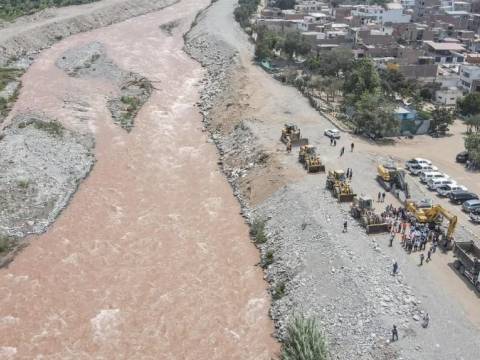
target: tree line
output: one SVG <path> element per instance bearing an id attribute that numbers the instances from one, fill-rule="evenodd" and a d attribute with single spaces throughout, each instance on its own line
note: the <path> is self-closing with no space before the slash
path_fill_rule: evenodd
<path id="1" fill-rule="evenodd" d="M 8 20 L 12 20 L 20 16 L 32 14 L 36 12 L 44 9 L 50 7 L 58 7 L 72 5 L 76 5 L 94 2 L 99 0 L 2 0 L 0 3 L 0 19 Z"/>

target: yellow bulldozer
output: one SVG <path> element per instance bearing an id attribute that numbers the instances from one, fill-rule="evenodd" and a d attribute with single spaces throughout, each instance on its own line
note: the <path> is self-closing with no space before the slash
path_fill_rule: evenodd
<path id="1" fill-rule="evenodd" d="M 284 143 L 287 144 L 290 142 L 292 146 L 299 146 L 308 145 L 308 139 L 306 138 L 301 138 L 301 135 L 300 130 L 296 125 L 292 124 L 285 124 L 284 128 L 282 131 L 280 140 Z"/>
<path id="2" fill-rule="evenodd" d="M 361 225 L 365 228 L 367 234 L 373 234 L 387 232 L 389 231 L 389 226 L 383 217 L 376 214 L 373 204 L 373 200 L 369 197 L 365 196 L 360 196 L 359 198 L 355 198 L 351 208 L 351 213 L 352 217 L 360 221 Z"/>
<path id="3" fill-rule="evenodd" d="M 347 179 L 343 170 L 334 170 L 328 172 L 326 183 L 326 188 L 332 191 L 334 197 L 338 199 L 340 203 L 341 202 L 351 202 L 356 196 L 353 191 L 351 187 L 350 183 Z"/>
<path id="4" fill-rule="evenodd" d="M 322 164 L 320 159 L 316 152 L 316 147 L 309 145 L 301 145 L 299 152 L 299 162 L 303 164 L 308 173 L 319 172 L 324 172 L 326 167 Z"/>
<path id="5" fill-rule="evenodd" d="M 456 228 L 458 222 L 458 218 L 440 205 L 435 205 L 428 207 L 421 207 L 413 201 L 406 201 L 406 207 L 407 211 L 420 223 L 427 224 L 441 224 L 443 218 L 447 219 L 449 223 L 447 229 L 445 233 L 446 244 L 445 248 L 451 248 L 453 245 L 453 234 Z"/>

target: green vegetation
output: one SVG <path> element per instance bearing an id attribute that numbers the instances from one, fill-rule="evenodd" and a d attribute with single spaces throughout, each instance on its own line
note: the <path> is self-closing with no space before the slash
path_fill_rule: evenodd
<path id="1" fill-rule="evenodd" d="M 466 136 L 465 139 L 465 149 L 468 151 L 469 155 L 469 160 L 472 160 L 476 166 L 480 165 L 480 132 L 474 132 L 476 133 L 471 133 Z"/>
<path id="2" fill-rule="evenodd" d="M 18 80 L 19 78 L 23 73 L 23 71 L 18 69 L 8 68 L 0 68 L 0 91 L 3 91 L 5 88 L 10 82 Z"/>
<path id="3" fill-rule="evenodd" d="M 72 5 L 76 5 L 94 2 L 99 0 L 2 0 L 0 4 L 0 19 L 7 20 L 12 20 L 20 16 L 32 14 L 36 12 L 44 9 L 50 7 L 58 7 Z"/>
<path id="4" fill-rule="evenodd" d="M 11 250 L 15 243 L 13 239 L 13 238 L 7 236 L 1 235 L 0 236 L 0 254 L 3 254 Z"/>
<path id="5" fill-rule="evenodd" d="M 260 4 L 260 0 L 238 0 L 238 7 L 234 11 L 235 20 L 240 23 L 243 28 L 250 26 L 250 18 L 257 10 Z"/>
<path id="6" fill-rule="evenodd" d="M 19 180 L 18 183 L 17 183 L 19 187 L 23 189 L 27 189 L 28 188 L 30 184 L 28 180 L 21 179 L 23 180 Z"/>
<path id="7" fill-rule="evenodd" d="M 477 115 L 471 115 L 465 118 L 465 123 L 468 127 L 468 132 L 470 133 L 474 131 L 476 132 L 480 132 L 480 114 L 475 114 Z"/>
<path id="8" fill-rule="evenodd" d="M 277 283 L 272 292 L 272 297 L 274 300 L 278 300 L 282 298 L 285 294 L 286 290 L 286 286 L 285 282 L 281 281 L 282 282 Z"/>
<path id="9" fill-rule="evenodd" d="M 452 124 L 454 120 L 454 115 L 452 111 L 448 109 L 444 108 L 437 107 L 431 112 L 432 117 L 430 125 L 430 130 L 434 132 L 448 128 L 447 127 L 447 126 Z"/>
<path id="10" fill-rule="evenodd" d="M 306 318 L 303 316 L 296 316 L 289 325 L 287 331 L 287 338 L 283 345 L 281 357 L 282 360 L 327 360 L 329 357 L 326 341 L 318 326 L 317 322 L 312 318 Z"/>
<path id="11" fill-rule="evenodd" d="M 262 219 L 255 219 L 251 226 L 250 230 L 250 234 L 251 236 L 254 240 L 256 244 L 262 244 L 266 242 L 267 241 L 267 237 L 265 231 L 265 221 Z"/>
<path id="12" fill-rule="evenodd" d="M 362 59 L 354 62 L 352 69 L 346 76 L 343 90 L 344 94 L 344 105 L 348 112 L 352 113 L 352 119 L 357 131 L 377 138 L 393 134 L 398 131 L 399 125 L 393 114 L 394 105 L 391 98 L 382 86 L 382 82 L 379 74 L 372 60 L 368 59 Z"/>
<path id="13" fill-rule="evenodd" d="M 473 115 L 480 114 L 480 93 L 476 92 L 468 94 L 466 96 L 462 98 L 457 101 L 457 107 L 460 114 L 464 116 L 468 116 Z"/>
<path id="14" fill-rule="evenodd" d="M 131 96 L 122 96 L 120 100 L 121 100 L 122 103 L 126 105 L 126 111 L 129 113 L 133 113 L 137 111 L 140 105 L 140 101 L 137 97 Z"/>
<path id="15" fill-rule="evenodd" d="M 43 121 L 39 120 L 34 120 L 34 125 L 36 129 L 42 130 L 53 136 L 62 136 L 63 134 L 64 129 L 63 125 L 59 122 L 55 120 L 48 122 Z"/>
<path id="16" fill-rule="evenodd" d="M 274 254 L 273 250 L 268 250 L 265 255 L 263 259 L 262 260 L 261 266 L 264 268 L 268 267 L 269 265 L 273 264 L 274 260 Z"/>

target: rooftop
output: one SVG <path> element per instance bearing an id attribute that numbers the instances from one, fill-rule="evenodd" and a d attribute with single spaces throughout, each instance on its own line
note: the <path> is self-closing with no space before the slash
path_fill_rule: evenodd
<path id="1" fill-rule="evenodd" d="M 438 51 L 444 50 L 453 51 L 465 51 L 465 48 L 461 44 L 448 42 L 441 43 L 432 41 L 424 41 L 422 42 L 433 49 L 433 50 Z"/>
<path id="2" fill-rule="evenodd" d="M 385 5 L 387 9 L 392 10 L 398 10 L 403 9 L 403 7 L 400 3 L 396 3 L 392 2 L 393 3 L 388 3 Z"/>

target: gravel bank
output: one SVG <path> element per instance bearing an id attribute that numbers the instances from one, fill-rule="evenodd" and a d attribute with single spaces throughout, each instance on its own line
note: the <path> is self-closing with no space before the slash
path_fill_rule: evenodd
<path id="1" fill-rule="evenodd" d="M 37 114 L 22 114 L 15 117 L 10 125 L 3 130 L 0 142 L 0 166 L 2 170 L 0 177 L 0 203 L 2 204 L 0 220 L 0 237 L 13 237 L 17 240 L 9 246 L 9 250 L 14 250 L 19 246 L 26 235 L 42 233 L 51 224 L 66 205 L 76 190 L 81 180 L 87 176 L 94 163 L 94 156 L 93 152 L 94 142 L 93 137 L 82 135 L 66 129 L 56 121 Z"/>

